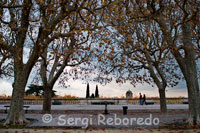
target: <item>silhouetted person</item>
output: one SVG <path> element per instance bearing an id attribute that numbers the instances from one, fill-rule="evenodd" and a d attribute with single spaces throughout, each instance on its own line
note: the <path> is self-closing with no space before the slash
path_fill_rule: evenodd
<path id="1" fill-rule="evenodd" d="M 142 101 L 142 105 L 146 104 L 146 97 L 144 93 L 142 100 L 144 101 Z"/>
<path id="2" fill-rule="evenodd" d="M 139 93 L 140 97 L 139 95 L 139 104 L 142 105 L 142 97 L 141 93 Z"/>

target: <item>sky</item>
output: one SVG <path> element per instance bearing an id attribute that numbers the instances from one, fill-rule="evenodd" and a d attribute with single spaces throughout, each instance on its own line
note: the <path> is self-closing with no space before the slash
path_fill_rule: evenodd
<path id="1" fill-rule="evenodd" d="M 126 91 L 131 90 L 133 93 L 133 97 L 137 97 L 138 96 L 140 92 L 148 97 L 158 97 L 159 95 L 157 87 L 154 84 L 154 87 L 151 86 L 147 84 L 139 84 L 135 87 L 134 87 L 128 82 L 125 83 L 121 85 L 118 84 L 113 81 L 112 82 L 105 85 L 102 85 L 98 83 L 94 82 L 89 82 L 90 88 L 90 94 L 95 93 L 96 84 L 97 86 L 98 84 L 99 94 L 100 96 L 107 97 L 112 97 L 110 98 L 116 97 L 120 97 L 125 96 Z M 57 91 L 56 94 L 59 95 L 63 96 L 66 95 L 70 95 L 84 98 L 86 95 L 86 88 L 87 84 L 80 80 L 70 80 L 66 83 L 71 87 L 63 88 L 56 83 L 53 89 Z M 176 87 L 172 88 L 166 88 L 166 97 L 187 97 L 187 90 L 184 81 L 181 81 Z M 12 93 L 12 80 L 0 79 L 0 95 L 11 95 Z M 30 83 L 26 84 L 29 85 Z"/>

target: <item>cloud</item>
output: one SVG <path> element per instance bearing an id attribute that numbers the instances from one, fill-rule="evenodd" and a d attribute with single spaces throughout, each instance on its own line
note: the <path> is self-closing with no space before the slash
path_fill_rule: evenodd
<path id="1" fill-rule="evenodd" d="M 11 95 L 12 93 L 12 83 L 9 82 L 5 80 L 0 80 L 0 95 Z"/>

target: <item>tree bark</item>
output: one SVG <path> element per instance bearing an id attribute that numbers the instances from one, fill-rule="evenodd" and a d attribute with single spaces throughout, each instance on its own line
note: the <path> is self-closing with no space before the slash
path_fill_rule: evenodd
<path id="1" fill-rule="evenodd" d="M 164 76 L 164 74 L 160 68 L 159 67 L 159 66 L 154 64 L 154 65 L 153 67 L 152 62 L 154 61 L 152 61 L 150 56 L 147 50 L 145 53 L 144 53 L 147 59 L 149 67 L 148 65 L 148 68 L 150 75 L 154 81 L 154 82 L 158 88 L 159 89 L 160 101 L 160 109 L 161 113 L 165 113 L 163 114 L 167 113 L 167 109 L 166 100 L 165 91 L 167 84 L 167 82 Z M 158 76 L 155 72 L 156 69 L 157 73 L 160 75 Z M 160 76 L 161 80 L 159 80 L 159 78 Z M 155 67 L 155 69 L 154 71 L 154 69 L 152 68 Z"/>
<path id="2" fill-rule="evenodd" d="M 51 109 L 52 99 L 52 89 L 53 87 L 48 86 L 44 86 L 44 92 L 43 107 L 43 113 L 51 113 Z"/>
<path id="3" fill-rule="evenodd" d="M 159 89 L 160 101 L 160 112 L 163 113 L 167 113 L 167 107 L 166 100 L 165 89 Z"/>
<path id="4" fill-rule="evenodd" d="M 189 112 L 189 118 L 188 120 L 189 124 L 195 125 L 196 124 L 200 124 L 200 94 L 198 81 L 197 72 L 197 66 L 195 57 L 196 55 L 194 45 L 192 41 L 192 24 L 184 22 L 181 27 L 183 36 L 182 38 L 185 55 L 181 55 L 181 53 L 177 50 L 175 49 L 177 48 L 176 44 L 173 43 L 171 35 L 168 31 L 167 33 L 167 26 L 165 22 L 164 22 L 160 19 L 158 22 L 162 30 L 168 44 L 170 48 L 171 52 L 174 56 L 182 72 L 186 82 L 188 92 Z"/>
<path id="5" fill-rule="evenodd" d="M 193 125 L 200 124 L 200 95 L 198 82 L 197 75 L 196 63 L 194 63 L 194 62 L 190 60 L 186 60 L 187 64 L 186 63 L 187 69 L 187 71 L 184 71 L 184 77 L 185 77 L 188 90 L 189 113 L 189 117 L 188 122 L 191 124 L 195 124 Z"/>
<path id="6" fill-rule="evenodd" d="M 26 122 L 28 122 L 25 117 L 24 114 L 23 106 L 24 104 L 24 93 L 26 84 L 28 79 L 27 76 L 28 78 L 28 73 L 22 72 L 20 71 L 19 70 L 15 76 L 15 82 L 12 94 L 11 102 L 11 106 L 6 120 L 4 124 L 5 125 L 9 124 L 10 125 L 14 125 L 18 124 L 22 125 Z"/>
<path id="7" fill-rule="evenodd" d="M 183 35 L 183 43 L 185 47 L 185 64 L 181 64 L 183 69 L 182 70 L 183 74 L 185 78 L 188 90 L 189 108 L 189 120 L 188 118 L 189 123 L 196 125 L 196 124 L 200 124 L 200 95 L 197 72 L 196 55 L 194 45 L 192 41 L 192 27 L 190 23 L 185 23 L 182 25 Z M 182 61 L 181 63 L 183 63 Z"/>

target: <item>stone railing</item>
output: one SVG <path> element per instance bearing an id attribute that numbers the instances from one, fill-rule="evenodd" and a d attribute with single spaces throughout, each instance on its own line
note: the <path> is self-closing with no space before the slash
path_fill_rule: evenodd
<path id="1" fill-rule="evenodd" d="M 56 101 L 58 101 L 62 104 L 87 104 L 102 103 L 106 101 L 108 103 L 112 103 L 117 105 L 118 104 L 122 105 L 123 104 L 138 104 L 139 102 L 139 100 L 135 98 L 131 99 L 112 98 L 98 99 L 89 99 L 81 98 L 65 99 L 53 98 L 52 101 L 52 103 Z M 186 98 L 167 98 L 167 104 L 180 104 L 187 103 L 188 101 L 188 99 Z M 24 104 L 33 104 L 31 105 L 37 104 L 41 104 L 43 103 L 43 99 L 41 98 L 42 99 L 37 98 L 39 99 L 24 99 Z M 0 98 L 0 104 L 2 105 L 6 104 L 10 104 L 11 100 L 10 98 Z M 160 102 L 159 98 L 147 98 L 147 102 L 149 101 L 154 103 L 155 104 L 159 104 Z"/>

